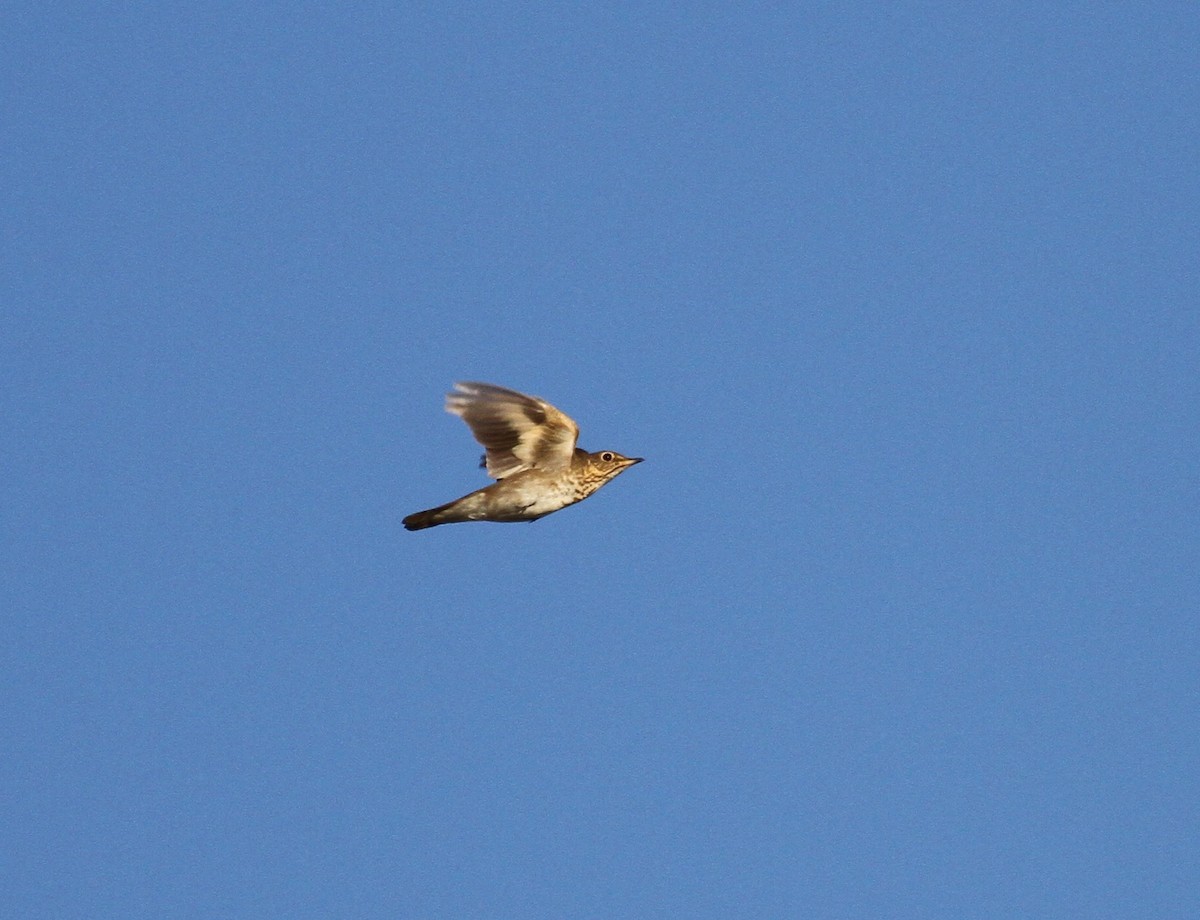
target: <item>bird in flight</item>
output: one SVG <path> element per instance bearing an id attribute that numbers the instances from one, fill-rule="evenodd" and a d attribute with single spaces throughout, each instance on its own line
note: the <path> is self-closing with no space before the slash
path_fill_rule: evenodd
<path id="1" fill-rule="evenodd" d="M 462 418 L 485 449 L 483 465 L 497 482 L 443 505 L 407 516 L 402 522 L 407 530 L 416 530 L 463 521 L 487 521 L 508 522 L 533 521 L 584 499 L 643 458 L 628 458 L 612 451 L 590 453 L 576 447 L 579 429 L 573 419 L 542 399 L 497 386 L 474 382 L 455 383 L 455 390 L 447 395 L 445 410 Z"/>

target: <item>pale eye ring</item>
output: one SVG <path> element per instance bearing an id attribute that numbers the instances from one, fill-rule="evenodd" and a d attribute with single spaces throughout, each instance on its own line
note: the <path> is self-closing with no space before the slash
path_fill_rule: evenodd
<path id="1" fill-rule="evenodd" d="M 612 452 L 607 451 L 600 453 L 600 459 L 604 462 L 612 462 L 615 456 Z"/>

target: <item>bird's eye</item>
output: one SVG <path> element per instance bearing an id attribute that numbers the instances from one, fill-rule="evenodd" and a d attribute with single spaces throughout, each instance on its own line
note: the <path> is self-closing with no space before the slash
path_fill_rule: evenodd
<path id="1" fill-rule="evenodd" d="M 611 452 L 605 451 L 600 454 L 600 459 L 605 462 L 609 462 L 613 461 L 615 455 Z"/>

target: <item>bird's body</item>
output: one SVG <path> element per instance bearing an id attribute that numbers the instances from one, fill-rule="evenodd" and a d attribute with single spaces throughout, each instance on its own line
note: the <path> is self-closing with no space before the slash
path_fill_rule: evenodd
<path id="1" fill-rule="evenodd" d="M 460 382 L 447 398 L 446 410 L 463 418 L 486 450 L 484 461 L 488 473 L 500 481 L 441 506 L 407 516 L 403 522 L 406 529 L 417 530 L 449 523 L 472 521 L 520 522 L 533 521 L 584 499 L 641 459 L 625 457 L 610 451 L 589 453 L 575 446 L 579 429 L 571 418 L 543 400 L 489 384 Z"/>

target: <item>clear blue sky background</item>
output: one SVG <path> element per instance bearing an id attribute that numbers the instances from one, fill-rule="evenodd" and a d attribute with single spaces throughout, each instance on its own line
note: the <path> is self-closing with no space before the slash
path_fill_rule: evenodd
<path id="1" fill-rule="evenodd" d="M 1200 504 L 1200 13 L 1194 3 L 1033 4 L 13 4 L 0 34 L 2 337 L 0 898 L 12 918 L 1193 918 L 1200 915 Z M 454 379 L 486 380 L 544 396 L 580 421 L 582 446 L 649 458 L 590 500 L 532 525 L 463 525 L 407 534 L 400 518 L 486 484 L 469 431 L 441 407 Z"/>

